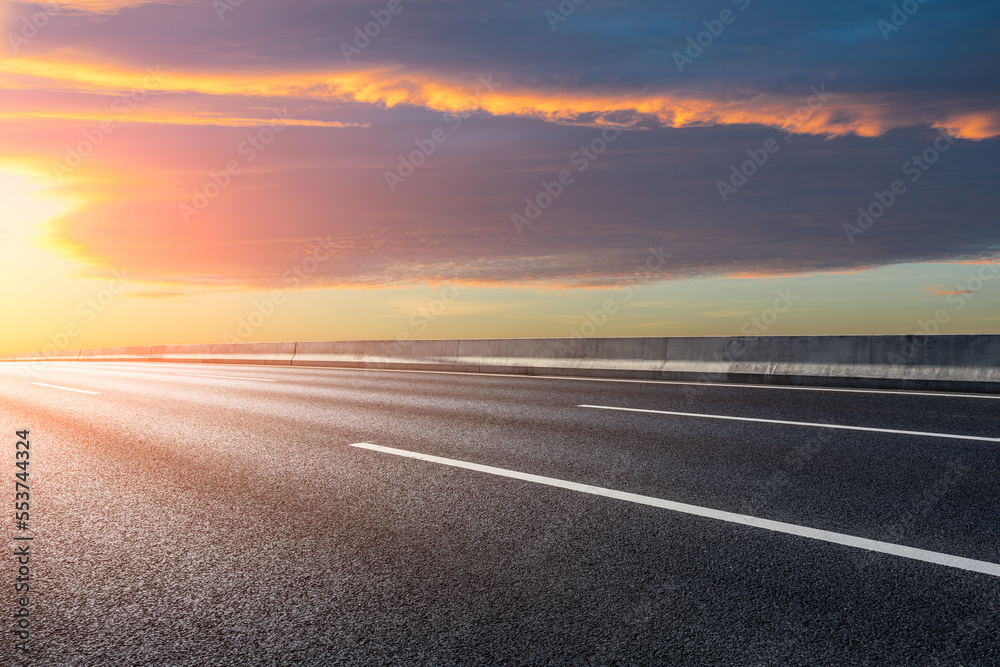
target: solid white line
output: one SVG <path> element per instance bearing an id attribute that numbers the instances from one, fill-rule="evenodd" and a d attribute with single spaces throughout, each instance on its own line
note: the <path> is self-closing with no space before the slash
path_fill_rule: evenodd
<path id="1" fill-rule="evenodd" d="M 810 391 L 856 393 L 868 393 L 898 395 L 968 398 L 976 398 L 1000 400 L 1000 395 L 976 394 L 896 390 L 860 389 L 805 386 L 753 384 L 668 381 L 597 378 L 567 378 L 586 381 L 609 381 L 675 385 L 698 386 L 730 387 L 798 391 Z M 539 378 L 554 379 L 565 379 L 558 376 L 534 376 Z"/>
<path id="2" fill-rule="evenodd" d="M 34 382 L 30 384 L 40 386 L 65 390 L 73 392 L 95 395 L 100 395 L 100 392 L 98 392 L 83 390 L 48 384 Z"/>
<path id="3" fill-rule="evenodd" d="M 226 376 L 202 374 L 180 373 L 174 373 L 172 374 L 168 373 L 165 375 L 185 376 L 215 378 L 224 379 L 245 380 L 271 382 L 275 382 L 278 381 L 274 379 L 252 378 L 248 377 Z"/>
<path id="4" fill-rule="evenodd" d="M 838 533 L 676 502 L 573 482 L 457 460 L 365 443 L 357 443 L 350 446 L 526 481 L 670 510 L 678 512 L 822 541 L 980 573 L 1000 577 L 1000 564 L 976 560 Z"/>
<path id="5" fill-rule="evenodd" d="M 991 442 L 1000 442 L 1000 438 L 993 438 L 977 436 L 938 433 L 843 425 L 779 420 L 707 414 L 677 412 L 646 409 L 588 405 L 581 405 L 577 407 L 609 410 L 668 415 L 686 417 L 702 418 L 802 426 L 850 430 L 933 437 L 951 439 L 958 439 Z"/>

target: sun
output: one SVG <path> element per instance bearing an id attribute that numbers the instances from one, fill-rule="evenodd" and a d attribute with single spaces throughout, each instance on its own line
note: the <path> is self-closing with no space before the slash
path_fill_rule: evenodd
<path id="1" fill-rule="evenodd" d="M 59 282 L 69 275 L 74 267 L 72 263 L 60 257 L 46 246 L 46 238 L 50 232 L 45 226 L 48 221 L 70 212 L 74 208 L 71 200 L 57 193 L 54 182 L 32 174 L 38 173 L 8 163 L 0 163 L 0 306 L 9 307 L 8 301 L 15 297 L 44 301 L 59 292 Z M 5 332 L 0 332 L 1 339 Z"/>
<path id="2" fill-rule="evenodd" d="M 67 209 L 66 203 L 48 194 L 45 186 L 33 181 L 30 177 L 0 167 L 0 206 L 4 212 L 0 220 L 0 233 L 9 238 L 13 236 L 22 237 L 28 236 L 35 225 L 57 216 Z"/>

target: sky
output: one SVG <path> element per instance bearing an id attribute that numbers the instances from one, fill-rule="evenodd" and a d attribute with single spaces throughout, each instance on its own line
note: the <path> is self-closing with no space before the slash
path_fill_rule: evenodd
<path id="1" fill-rule="evenodd" d="M 1000 333 L 1000 57 L 1000 4 L 967 0 L 884 2 L 552 0 L 73 0 L 41 4 L 5 2 L 0 11 L 0 299 L 7 319 L 0 337 L 0 353 L 129 345 L 254 341 L 488 337 Z"/>

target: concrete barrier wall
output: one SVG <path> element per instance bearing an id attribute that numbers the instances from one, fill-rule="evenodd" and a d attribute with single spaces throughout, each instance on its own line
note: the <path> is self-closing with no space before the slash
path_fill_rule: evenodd
<path id="1" fill-rule="evenodd" d="M 0 355 L 0 362 L 5 361 L 39 361 L 62 360 L 78 360 L 81 354 L 81 350 L 71 350 L 69 351 L 60 351 L 52 353 L 36 353 L 16 354 Z"/>
<path id="2" fill-rule="evenodd" d="M 157 361 L 193 363 L 219 363 L 281 365 L 291 365 L 296 343 L 236 343 L 234 344 L 184 345 L 157 346 L 150 348 L 149 361 Z"/>
<path id="3" fill-rule="evenodd" d="M 547 375 L 573 375 L 708 382 L 758 383 L 1000 392 L 1000 335 L 961 335 L 953 336 L 855 336 L 518 339 L 314 342 L 297 344 L 291 365 Z"/>
<path id="4" fill-rule="evenodd" d="M 828 336 L 496 339 L 214 344 L 116 348 L 61 352 L 54 355 L 4 355 L 0 360 L 14 361 L 57 360 L 258 364 L 326 367 L 631 378 L 702 382 L 753 383 L 990 392 L 1000 394 L 1000 335 L 947 335 L 943 336 Z"/>
<path id="5" fill-rule="evenodd" d="M 105 348 L 85 350 L 80 351 L 79 360 L 86 361 L 148 361 L 150 357 L 151 346 L 144 346 L 141 347 Z"/>

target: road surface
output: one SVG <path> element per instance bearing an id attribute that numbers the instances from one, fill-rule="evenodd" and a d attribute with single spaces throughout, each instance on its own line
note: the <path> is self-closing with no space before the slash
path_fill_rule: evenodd
<path id="1" fill-rule="evenodd" d="M 10 664 L 63 665 L 1000 665 L 1000 397 L 429 373 L 196 364 L 51 362 L 0 364 L 0 462 L 8 539 L 31 534 L 31 663 L 16 653 L 9 619 L 0 656 L 12 656 Z M 31 431 L 31 530 L 18 532 L 13 522 L 15 445 L 18 428 Z M 0 572 L 5 619 L 15 610 L 15 560 L 9 555 Z"/>

